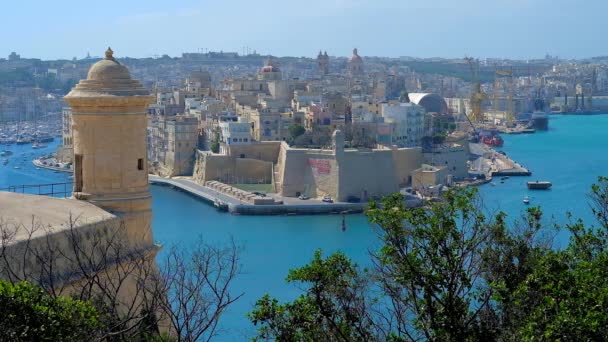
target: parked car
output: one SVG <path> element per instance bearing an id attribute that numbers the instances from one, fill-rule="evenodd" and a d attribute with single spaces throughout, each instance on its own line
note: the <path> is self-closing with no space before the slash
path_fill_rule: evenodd
<path id="1" fill-rule="evenodd" d="M 297 197 L 301 200 L 308 200 L 309 198 L 310 197 L 305 194 L 301 194 L 301 195 Z"/>
<path id="2" fill-rule="evenodd" d="M 255 191 L 251 193 L 253 193 L 253 194 L 258 196 L 261 197 L 266 197 L 266 194 L 261 192 Z"/>
<path id="3" fill-rule="evenodd" d="M 322 200 L 323 202 L 328 203 L 333 203 L 333 199 L 329 196 L 327 196 L 327 195 L 323 197 Z"/>

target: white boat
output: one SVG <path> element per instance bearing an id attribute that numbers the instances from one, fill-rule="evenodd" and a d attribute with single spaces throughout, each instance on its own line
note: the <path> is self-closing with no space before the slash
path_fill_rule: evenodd
<path id="1" fill-rule="evenodd" d="M 523 199 L 523 203 L 525 204 L 529 204 L 530 202 L 530 200 L 528 196 L 525 196 Z"/>

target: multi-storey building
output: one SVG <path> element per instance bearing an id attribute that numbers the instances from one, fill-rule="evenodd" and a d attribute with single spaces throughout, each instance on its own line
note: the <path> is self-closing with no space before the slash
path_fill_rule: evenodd
<path id="1" fill-rule="evenodd" d="M 391 144 L 403 147 L 410 147 L 421 146 L 421 141 L 423 136 L 424 120 L 425 111 L 423 107 L 412 103 L 396 102 L 382 103 L 382 116 L 385 122 L 392 124 L 392 135 Z"/>

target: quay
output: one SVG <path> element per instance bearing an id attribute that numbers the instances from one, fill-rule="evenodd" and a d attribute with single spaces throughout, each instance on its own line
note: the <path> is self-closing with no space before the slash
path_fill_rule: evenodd
<path id="1" fill-rule="evenodd" d="M 471 143 L 470 148 L 471 154 L 479 157 L 472 163 L 471 171 L 472 170 L 478 173 L 484 173 L 486 181 L 492 180 L 492 177 L 511 176 L 529 176 L 533 173 L 504 154 L 498 152 L 484 144 Z"/>
<path id="2" fill-rule="evenodd" d="M 55 158 L 37 158 L 32 160 L 32 162 L 36 167 L 43 168 L 55 171 L 70 173 L 74 172 L 71 166 L 67 164 L 58 162 Z"/>
<path id="3" fill-rule="evenodd" d="M 319 200 L 314 199 L 302 200 L 295 198 L 278 198 L 272 194 L 267 195 L 273 197 L 275 201 L 283 204 L 267 204 L 261 205 L 249 204 L 244 201 L 199 184 L 189 179 L 183 178 L 165 178 L 154 175 L 149 175 L 149 183 L 170 186 L 184 191 L 212 205 L 219 202 L 226 205 L 228 212 L 233 214 L 250 215 L 300 215 L 362 213 L 367 206 L 367 203 L 325 203 Z"/>

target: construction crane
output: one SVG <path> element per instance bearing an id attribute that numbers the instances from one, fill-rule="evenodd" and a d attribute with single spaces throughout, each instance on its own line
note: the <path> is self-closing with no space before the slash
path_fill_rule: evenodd
<path id="1" fill-rule="evenodd" d="M 471 73 L 471 79 L 473 86 L 471 93 L 471 121 L 479 123 L 484 121 L 484 116 L 481 107 L 482 101 L 486 99 L 487 95 L 481 90 L 481 86 L 479 78 L 479 61 L 471 57 L 465 58 L 469 66 Z"/>
<path id="2" fill-rule="evenodd" d="M 500 84 L 505 84 L 504 88 L 507 95 L 506 122 L 507 121 L 507 126 L 511 126 L 514 120 L 515 113 L 514 112 L 514 93 L 515 89 L 514 80 L 514 75 L 513 68 L 505 69 L 498 69 L 496 66 L 495 73 L 494 98 L 494 109 L 498 112 L 498 101 L 499 97 L 498 88 Z"/>

